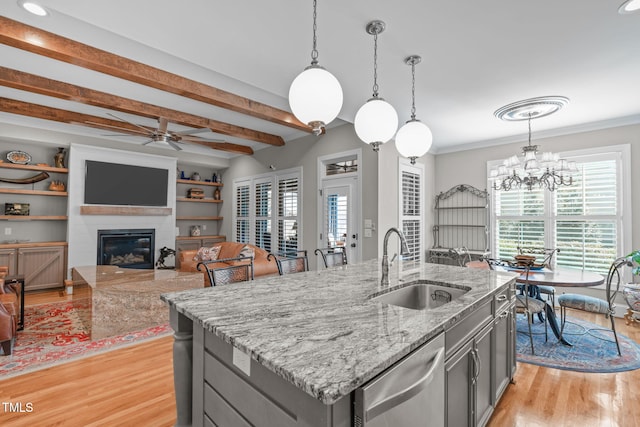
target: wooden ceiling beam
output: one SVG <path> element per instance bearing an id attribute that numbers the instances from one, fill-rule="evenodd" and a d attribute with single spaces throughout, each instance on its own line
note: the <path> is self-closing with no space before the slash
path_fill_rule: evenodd
<path id="1" fill-rule="evenodd" d="M 0 42 L 6 45 L 120 78 L 199 101 L 282 125 L 311 133 L 311 128 L 296 119 L 292 113 L 198 82 L 97 48 L 81 43 L 5 17 L 0 16 Z"/>
<path id="2" fill-rule="evenodd" d="M 173 123 L 196 128 L 207 128 L 216 133 L 254 141 L 276 146 L 284 146 L 284 140 L 279 136 L 234 125 L 142 102 L 90 89 L 0 66 L 0 85 L 62 99 L 145 117 L 157 119 L 162 117 Z"/>
<path id="3" fill-rule="evenodd" d="M 9 113 L 65 123 L 87 126 L 113 132 L 120 132 L 132 134 L 134 136 L 147 137 L 139 127 L 129 123 L 71 111 L 0 97 L 0 111 Z M 206 146 L 213 149 L 240 154 L 253 154 L 253 150 L 247 146 L 223 142 L 210 142 L 203 139 L 201 142 L 192 140 L 184 143 L 194 143 Z M 142 126 L 152 133 L 155 129 Z"/>

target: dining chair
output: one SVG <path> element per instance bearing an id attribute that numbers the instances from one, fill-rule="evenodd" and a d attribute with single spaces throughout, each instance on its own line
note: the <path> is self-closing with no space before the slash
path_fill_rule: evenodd
<path id="1" fill-rule="evenodd" d="M 245 281 L 253 280 L 254 276 L 253 271 L 253 257 L 238 257 L 232 258 L 198 262 L 196 267 L 198 271 L 202 271 L 200 267 L 204 267 L 208 276 L 211 286 L 215 286 Z M 220 267 L 215 266 L 216 263 L 224 263 L 224 266 Z"/>
<path id="2" fill-rule="evenodd" d="M 560 249 L 556 248 L 555 249 L 551 248 L 535 247 L 518 246 L 517 249 L 519 255 L 543 255 L 544 257 L 541 265 L 545 268 L 552 270 L 554 269 L 554 258 L 555 254 L 560 252 Z M 538 286 L 539 293 L 547 296 L 547 300 L 551 301 L 551 305 L 555 311 L 555 288 L 551 286 L 539 285 Z"/>
<path id="3" fill-rule="evenodd" d="M 488 258 L 483 258 L 489 266 L 490 269 L 494 270 L 496 266 L 504 268 L 517 269 L 520 274 L 525 276 L 525 283 L 522 284 L 522 293 L 516 294 L 516 311 L 526 315 L 528 327 L 528 332 L 532 355 L 535 355 L 533 337 L 531 326 L 533 322 L 533 318 L 535 314 L 545 314 L 546 308 L 545 302 L 532 296 L 534 293 L 530 291 L 529 282 L 529 274 L 533 261 L 529 262 L 524 265 L 514 263 L 507 260 Z M 545 315 L 543 317 L 545 325 L 545 341 L 548 341 L 548 327 L 547 316 Z"/>
<path id="4" fill-rule="evenodd" d="M 566 321 L 566 317 L 567 309 L 574 309 L 602 315 L 610 318 L 611 326 L 619 356 L 621 356 L 621 351 L 615 327 L 614 315 L 615 309 L 614 301 L 619 289 L 622 278 L 621 268 L 625 266 L 631 266 L 633 265 L 627 257 L 619 257 L 611 265 L 608 272 L 606 282 L 606 300 L 586 295 L 574 294 L 563 294 L 558 297 L 558 301 L 561 311 L 561 329 L 560 334 L 562 335 Z"/>
<path id="5" fill-rule="evenodd" d="M 309 270 L 308 263 L 307 250 L 301 250 L 296 252 L 297 256 L 293 257 L 287 256 L 277 256 L 271 253 L 267 257 L 268 261 L 274 260 L 277 264 L 278 270 L 280 275 L 307 271 Z"/>
<path id="6" fill-rule="evenodd" d="M 341 247 L 332 247 L 328 248 L 319 248 L 314 251 L 316 256 L 321 255 L 325 268 L 339 266 L 347 264 L 347 257 L 345 248 Z"/>

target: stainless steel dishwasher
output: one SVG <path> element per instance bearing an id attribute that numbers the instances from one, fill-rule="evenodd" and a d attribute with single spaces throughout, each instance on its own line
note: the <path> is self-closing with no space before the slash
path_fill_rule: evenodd
<path id="1" fill-rule="evenodd" d="M 444 332 L 401 360 L 355 392 L 354 427 L 411 427 L 420 426 L 439 427 L 444 426 L 445 393 L 445 347 Z"/>

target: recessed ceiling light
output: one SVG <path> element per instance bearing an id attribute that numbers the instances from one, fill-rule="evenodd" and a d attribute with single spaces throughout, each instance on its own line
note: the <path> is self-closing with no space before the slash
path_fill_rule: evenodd
<path id="1" fill-rule="evenodd" d="M 46 16 L 49 14 L 47 10 L 42 6 L 36 3 L 28 1 L 24 1 L 22 0 L 18 2 L 23 8 L 29 12 L 38 16 Z"/>
<path id="2" fill-rule="evenodd" d="M 629 14 L 637 12 L 640 10 L 640 0 L 627 0 L 619 7 L 618 12 L 621 14 Z"/>

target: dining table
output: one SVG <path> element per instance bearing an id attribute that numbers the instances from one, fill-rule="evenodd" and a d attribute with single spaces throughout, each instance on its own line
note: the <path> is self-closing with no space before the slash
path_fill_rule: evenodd
<path id="1" fill-rule="evenodd" d="M 588 271 L 561 267 L 552 270 L 545 267 L 531 269 L 528 274 L 528 280 L 531 296 L 544 301 L 540 296 L 537 286 L 568 287 L 592 287 L 604 284 L 605 279 L 602 275 L 597 273 Z M 560 333 L 560 327 L 554 309 L 545 301 L 546 306 L 545 311 L 548 323 L 554 334 L 563 344 L 572 346 Z M 523 272 L 515 281 L 522 284 L 527 283 L 527 274 L 526 269 L 515 267 L 501 267 L 506 271 Z"/>

